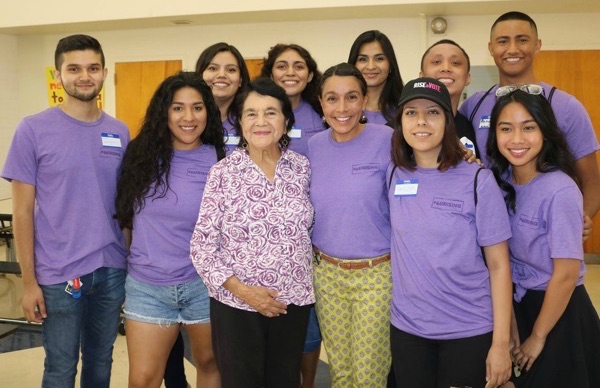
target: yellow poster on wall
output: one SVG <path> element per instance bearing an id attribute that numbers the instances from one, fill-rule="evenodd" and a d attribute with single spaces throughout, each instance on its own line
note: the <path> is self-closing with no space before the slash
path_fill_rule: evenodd
<path id="1" fill-rule="evenodd" d="M 46 67 L 46 75 L 48 91 L 48 102 L 50 107 L 56 106 L 60 104 L 64 101 L 65 93 L 61 83 L 55 76 L 53 67 Z M 97 97 L 97 103 L 99 108 L 103 110 L 104 102 L 104 89 L 103 87 Z"/>

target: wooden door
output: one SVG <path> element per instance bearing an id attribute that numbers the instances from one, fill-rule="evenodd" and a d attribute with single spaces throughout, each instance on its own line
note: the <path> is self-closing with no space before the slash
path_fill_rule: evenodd
<path id="1" fill-rule="evenodd" d="M 264 59 L 245 59 L 245 62 L 249 72 L 250 78 L 252 80 L 259 76 L 260 76 L 264 62 Z"/>
<path id="2" fill-rule="evenodd" d="M 127 124 L 131 137 L 134 138 L 138 133 L 149 102 L 159 84 L 166 78 L 181 70 L 182 66 L 182 60 L 166 61 L 136 62 L 115 63 L 115 83 L 116 117 Z"/>
<path id="3" fill-rule="evenodd" d="M 597 65 L 600 61 L 600 50 L 566 50 L 564 51 L 541 51 L 536 57 L 534 64 L 535 73 L 537 78 L 547 83 L 555 86 L 575 96 L 585 107 L 592 121 L 598 139 L 600 139 L 600 95 L 597 90 L 600 83 L 600 73 L 597 69 Z M 594 219 L 594 226 L 592 235 L 585 244 L 586 253 L 600 254 L 600 211 Z M 600 162 L 597 155 L 597 160 L 600 169 Z"/>

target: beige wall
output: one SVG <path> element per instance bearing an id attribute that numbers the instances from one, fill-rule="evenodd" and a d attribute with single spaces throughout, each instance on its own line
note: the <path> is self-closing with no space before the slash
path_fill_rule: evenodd
<path id="1" fill-rule="evenodd" d="M 234 45 L 248 58 L 262 58 L 270 46 L 278 42 L 293 42 L 305 46 L 318 62 L 321 70 L 347 59 L 348 52 L 352 42 L 359 33 L 371 29 L 379 29 L 389 36 L 395 48 L 402 75 L 405 81 L 418 76 L 421 53 L 432 43 L 443 38 L 453 39 L 463 46 L 469 54 L 473 65 L 494 65 L 487 49 L 490 26 L 498 15 L 482 15 L 478 16 L 447 16 L 449 28 L 445 35 L 433 36 L 428 27 L 430 19 L 417 17 L 409 18 L 367 19 L 226 25 L 182 26 L 163 28 L 87 32 L 99 39 L 105 50 L 110 77 L 106 85 L 106 110 L 110 115 L 115 112 L 113 74 L 114 62 L 182 59 L 184 69 L 192 70 L 199 54 L 203 48 L 217 41 L 226 41 Z M 53 54 L 57 40 L 66 34 L 0 36 L 0 61 L 2 88 L 0 94 L 0 166 L 4 161 L 8 142 L 20 117 L 35 113 L 47 107 L 44 67 L 53 66 Z M 600 49 L 600 30 L 597 26 L 600 14 L 531 14 L 537 22 L 544 49 Z M 8 185 L 0 182 L 0 198 L 8 192 Z"/>

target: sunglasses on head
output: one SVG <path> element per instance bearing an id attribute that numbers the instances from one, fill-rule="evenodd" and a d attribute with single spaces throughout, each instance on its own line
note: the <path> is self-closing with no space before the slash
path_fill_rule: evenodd
<path id="1" fill-rule="evenodd" d="M 516 90 L 521 90 L 529 94 L 534 95 L 539 95 L 545 92 L 541 85 L 533 84 L 525 84 L 523 85 L 509 85 L 500 87 L 496 90 L 495 94 L 496 98 L 504 96 L 511 93 Z"/>

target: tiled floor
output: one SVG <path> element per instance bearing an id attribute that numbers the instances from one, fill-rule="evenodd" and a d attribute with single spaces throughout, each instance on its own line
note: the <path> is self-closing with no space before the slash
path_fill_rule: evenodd
<path id="1" fill-rule="evenodd" d="M 44 353 L 42 347 L 0 354 L 0 387 L 39 387 L 42 374 Z M 111 387 L 119 388 L 127 386 L 128 365 L 127 352 L 125 337 L 119 335 L 115 344 L 113 369 Z M 11 275 L 5 277 L 0 277 L 0 316 L 7 316 L 11 309 L 19 313 L 20 308 L 16 290 L 11 291 L 11 287 L 18 287 L 19 281 Z M 585 284 L 597 310 L 600 310 L 600 264 L 588 265 L 588 272 L 585 279 Z M 195 371 L 193 366 L 186 360 L 186 375 L 190 384 L 195 385 Z"/>

